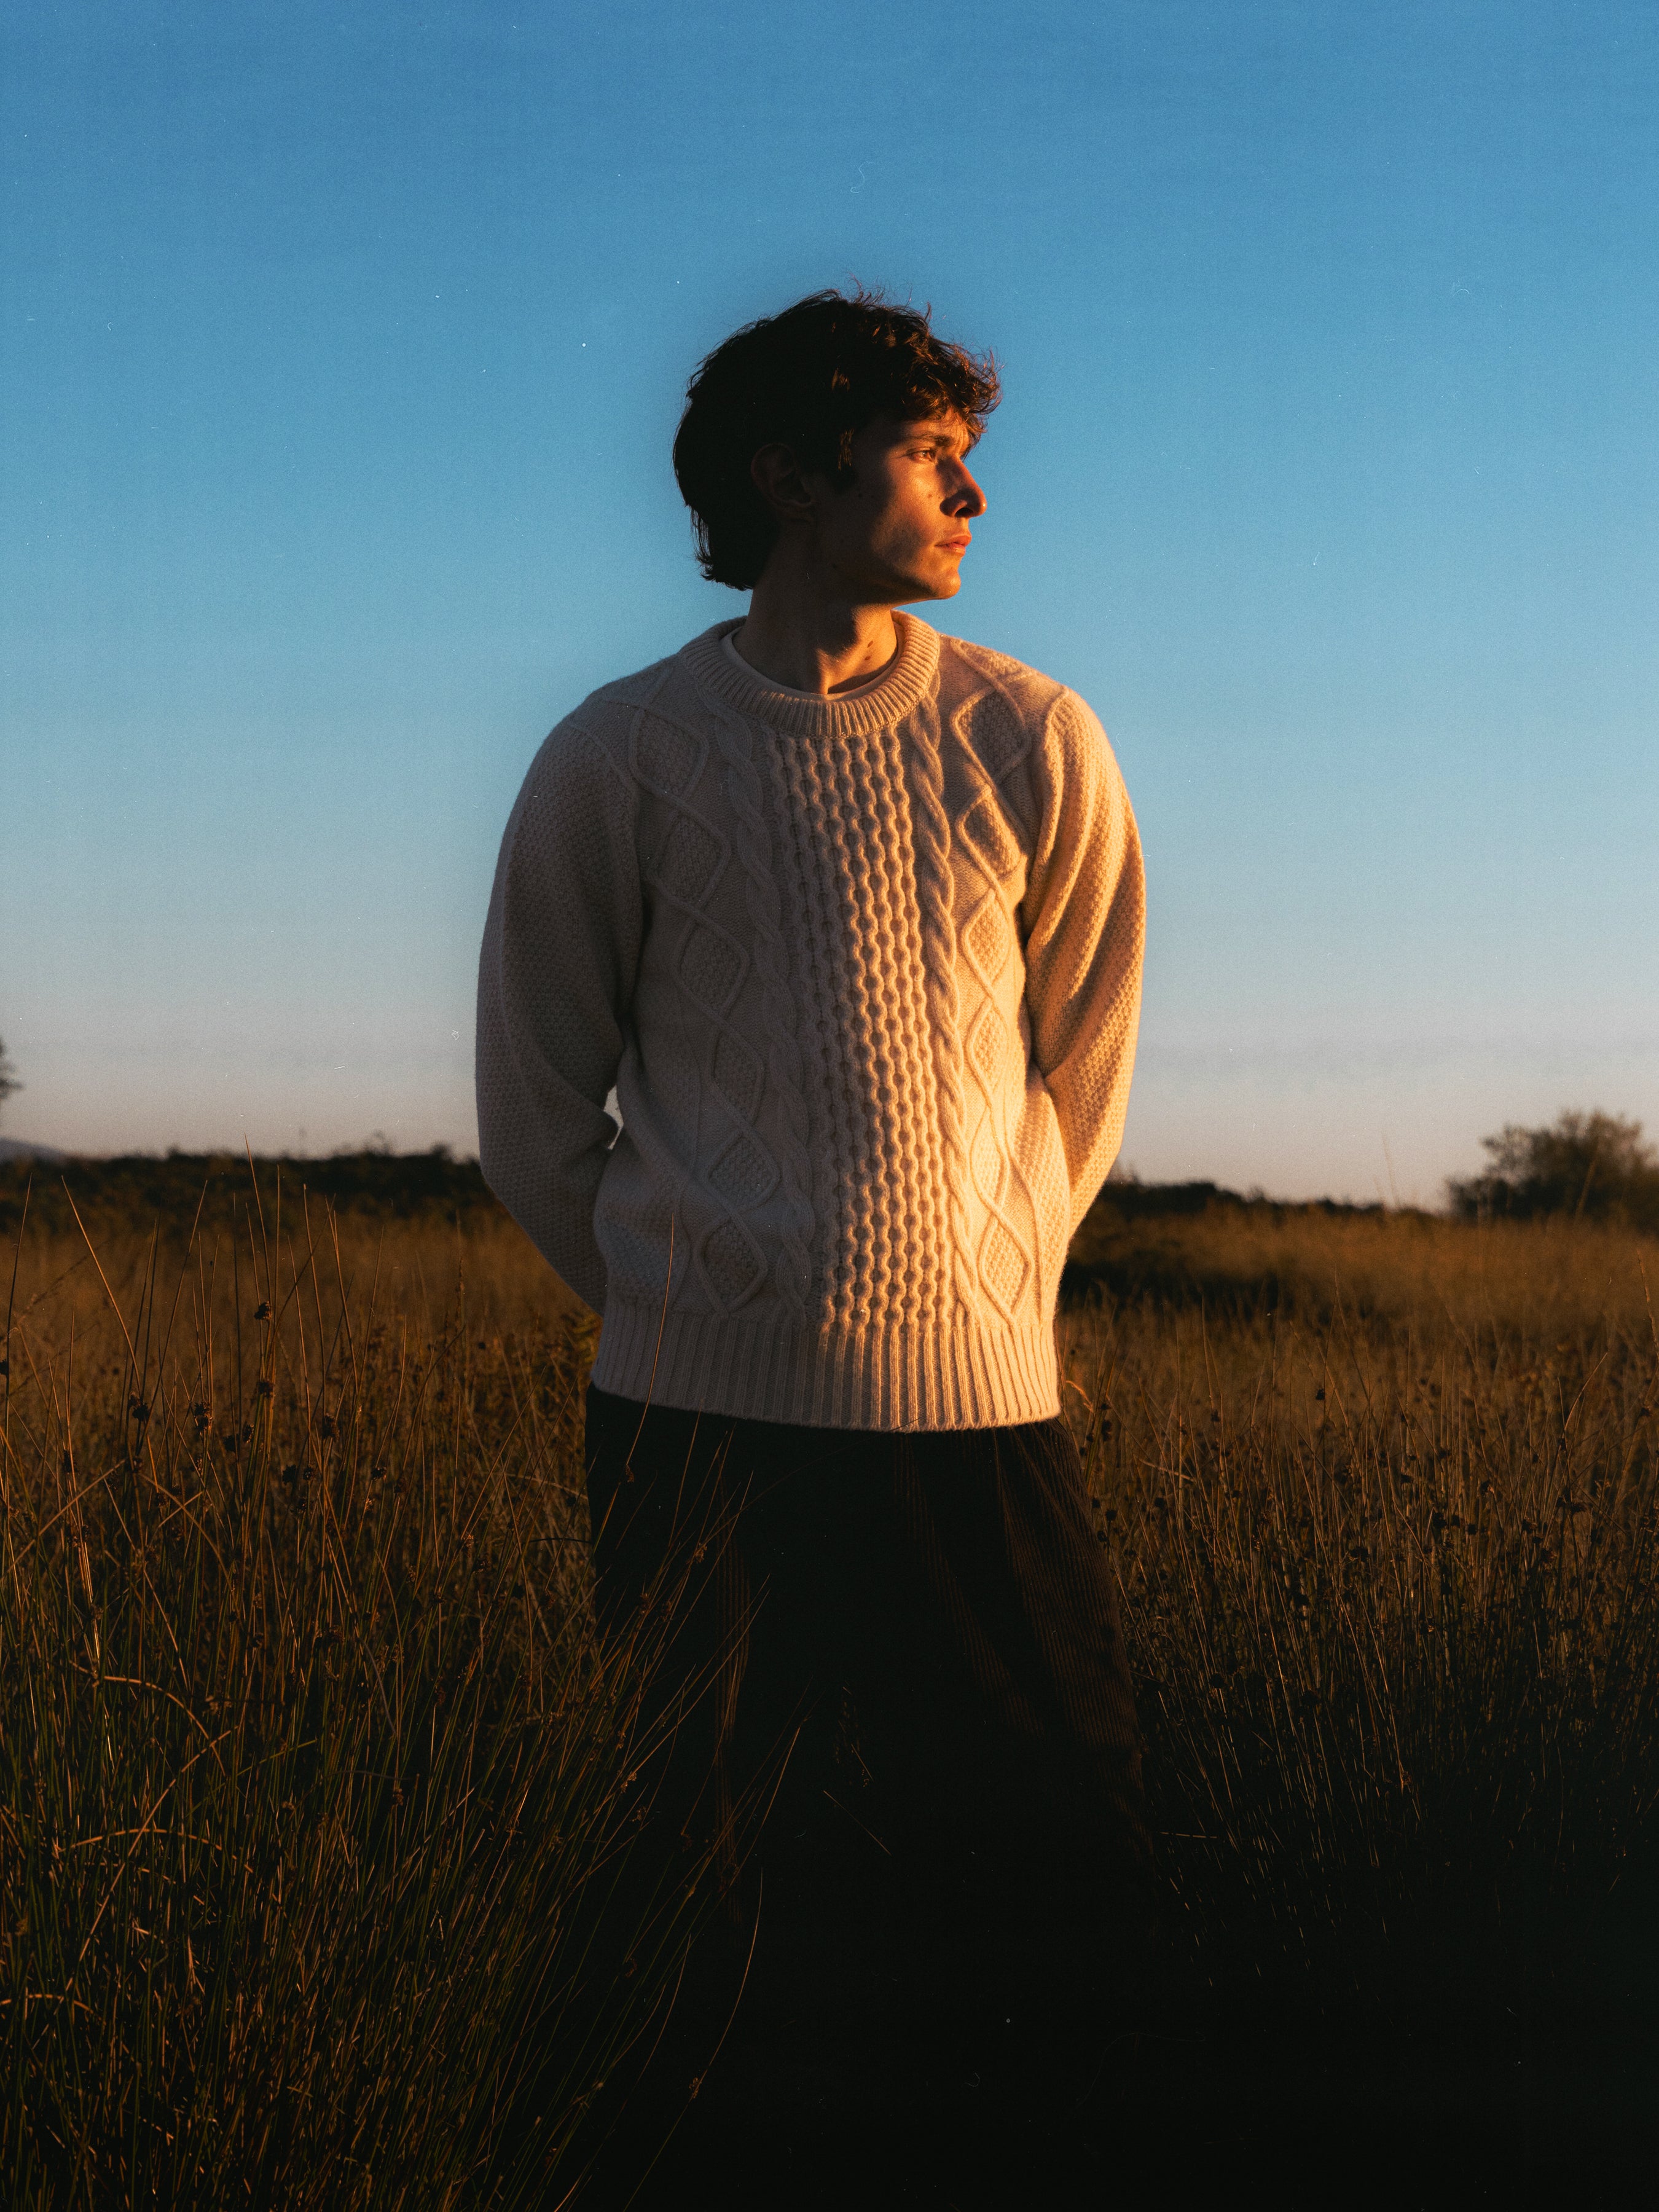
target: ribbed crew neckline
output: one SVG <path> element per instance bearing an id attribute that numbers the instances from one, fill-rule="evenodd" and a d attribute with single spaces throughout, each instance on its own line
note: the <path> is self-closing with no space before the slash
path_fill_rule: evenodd
<path id="1" fill-rule="evenodd" d="M 741 617 L 718 623 L 683 647 L 681 655 L 698 684 L 738 710 L 775 729 L 826 738 L 855 737 L 889 726 L 908 713 L 932 688 L 939 664 L 939 635 L 919 617 L 895 610 L 900 643 L 899 653 L 886 676 L 868 688 L 841 697 L 821 697 L 777 688 L 725 650 L 724 640 L 741 626 Z"/>
<path id="2" fill-rule="evenodd" d="M 866 696 L 879 687 L 896 662 L 896 654 L 878 674 L 854 687 L 838 692 L 835 696 L 843 701 L 849 701 Z M 726 630 L 720 641 L 720 649 L 727 660 L 742 672 L 759 675 L 761 672 L 754 670 L 744 659 L 735 642 L 737 630 Z M 824 695 L 774 682 L 769 686 L 790 698 L 817 699 Z"/>

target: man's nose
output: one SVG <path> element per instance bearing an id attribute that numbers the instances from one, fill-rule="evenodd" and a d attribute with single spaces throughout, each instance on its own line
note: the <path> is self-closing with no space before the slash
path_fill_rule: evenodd
<path id="1" fill-rule="evenodd" d="M 946 501 L 952 514 L 965 519 L 975 519 L 986 511 L 987 501 L 981 489 L 964 467 L 960 472 L 960 483 Z"/>

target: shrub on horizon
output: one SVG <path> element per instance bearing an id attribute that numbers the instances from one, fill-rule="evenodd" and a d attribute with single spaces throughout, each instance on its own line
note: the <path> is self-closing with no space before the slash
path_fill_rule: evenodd
<path id="1" fill-rule="evenodd" d="M 1450 1210 L 1456 1218 L 1475 1221 L 1499 1218 L 1532 1219 L 1562 1214 L 1659 1231 L 1659 1154 L 1642 1139 L 1642 1123 L 1598 1110 L 1564 1110 L 1551 1127 L 1525 1128 L 1511 1123 L 1481 1141 L 1490 1162 L 1484 1172 L 1466 1180 L 1449 1179 L 1447 1188 Z"/>

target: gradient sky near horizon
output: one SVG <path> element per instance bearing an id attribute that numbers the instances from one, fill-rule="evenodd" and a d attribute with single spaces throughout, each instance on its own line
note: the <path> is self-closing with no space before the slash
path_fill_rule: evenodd
<path id="1" fill-rule="evenodd" d="M 1006 396 L 975 464 L 990 500 L 957 601 L 927 617 L 1032 662 L 1084 692 L 1111 732 L 1143 828 L 1151 890 L 1146 1016 L 1124 1158 L 1145 1176 L 1431 1202 L 1498 1125 L 1595 1104 L 1659 1123 L 1659 624 L 1656 363 L 1659 362 L 1659 12 L 1642 4 L 1322 0 L 1004 1 L 617 0 L 548 7 L 37 0 L 0 32 L 0 1030 L 25 1082 L 0 1131 L 73 1149 L 475 1145 L 471 1060 L 476 951 L 501 827 L 542 734 L 593 685 L 659 656 L 743 602 L 697 578 L 667 456 L 687 373 L 728 330 L 811 289 L 857 280 L 930 303 L 945 333 L 997 351 Z"/>

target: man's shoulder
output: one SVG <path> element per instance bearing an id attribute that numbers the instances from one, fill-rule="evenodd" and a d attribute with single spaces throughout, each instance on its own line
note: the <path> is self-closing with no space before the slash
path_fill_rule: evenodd
<path id="1" fill-rule="evenodd" d="M 665 691 L 672 688 L 680 670 L 680 654 L 675 652 L 640 669 L 598 685 L 562 719 L 556 730 L 595 729 L 625 722 L 636 710 L 658 703 Z"/>
<path id="2" fill-rule="evenodd" d="M 940 634 L 941 685 L 963 693 L 993 689 L 1004 694 L 1018 708 L 1045 720 L 1056 704 L 1063 701 L 1085 705 L 1066 684 L 1006 653 L 969 640 Z"/>
<path id="3" fill-rule="evenodd" d="M 1091 710 L 1078 693 L 1057 679 L 1007 653 L 965 640 L 940 635 L 940 704 L 947 716 L 969 726 L 1017 725 L 1024 741 L 1020 750 L 1055 745 L 1066 752 L 1080 738 L 1085 744 L 1103 742 L 1103 734 Z"/>
<path id="4" fill-rule="evenodd" d="M 638 810 L 655 800 L 682 807 L 714 757 L 718 735 L 683 648 L 593 689 L 554 725 L 530 762 L 514 814 L 526 820 L 538 816 L 586 818 L 598 811 L 617 825 L 638 826 Z"/>
<path id="5" fill-rule="evenodd" d="M 555 724 L 539 750 L 531 774 L 546 776 L 583 755 L 628 776 L 636 768 L 642 741 L 647 752 L 660 748 L 660 738 L 653 735 L 696 713 L 695 692 L 687 679 L 683 652 L 678 652 L 595 687 Z"/>

